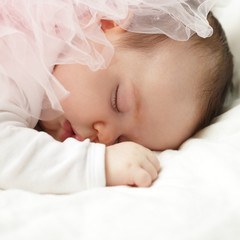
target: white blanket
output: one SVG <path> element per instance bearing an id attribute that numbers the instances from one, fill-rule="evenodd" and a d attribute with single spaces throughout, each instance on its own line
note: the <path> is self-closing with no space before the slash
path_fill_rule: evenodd
<path id="1" fill-rule="evenodd" d="M 90 239 L 107 240 L 133 239 L 144 240 L 149 239 L 178 240 L 240 240 L 240 98 L 228 108 L 230 109 L 216 119 L 214 123 L 200 132 L 195 136 L 184 143 L 179 151 L 168 150 L 162 153 L 157 153 L 162 167 L 158 180 L 149 188 L 113 187 L 94 189 L 70 195 L 41 195 L 19 190 L 0 191 L 0 240 L 54 240 L 76 239 L 86 240 Z M 232 49 L 235 55 L 236 66 L 235 81 L 235 89 L 238 90 L 240 49 L 238 45 L 240 38 L 239 28 L 240 24 L 240 0 L 234 0 L 226 10 L 215 10 L 227 32 Z"/>

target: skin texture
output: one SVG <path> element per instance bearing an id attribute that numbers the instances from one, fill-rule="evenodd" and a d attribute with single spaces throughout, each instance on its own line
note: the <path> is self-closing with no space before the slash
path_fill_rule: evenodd
<path id="1" fill-rule="evenodd" d="M 106 144 L 106 173 L 107 185 L 128 185 L 144 187 L 150 186 L 156 178 L 160 170 L 159 162 L 153 153 L 149 150 L 163 150 L 169 148 L 176 148 L 193 133 L 200 117 L 197 98 L 199 83 L 203 77 L 204 67 L 200 65 L 198 59 L 189 49 L 189 43 L 170 40 L 165 43 L 159 44 L 159 47 L 146 54 L 135 50 L 116 48 L 115 54 L 109 67 L 103 70 L 93 72 L 86 67 L 78 64 L 60 65 L 55 67 L 53 74 L 70 93 L 68 97 L 60 102 L 65 113 L 58 118 L 50 121 L 41 121 L 40 126 L 57 140 L 63 141 L 68 137 L 73 137 L 80 141 L 88 138 L 93 142 Z M 108 22 L 104 30 L 109 40 L 113 43 L 120 38 L 124 30 Z"/>

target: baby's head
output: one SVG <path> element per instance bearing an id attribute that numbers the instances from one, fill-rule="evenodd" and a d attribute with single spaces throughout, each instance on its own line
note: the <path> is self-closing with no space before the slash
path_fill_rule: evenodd
<path id="1" fill-rule="evenodd" d="M 229 51 L 225 36 L 216 19 L 210 13 L 209 20 L 214 30 L 213 37 L 206 39 L 202 39 L 194 35 L 189 41 L 185 42 L 174 41 L 162 35 L 139 34 L 127 32 L 110 22 L 103 22 L 103 28 L 107 37 L 115 47 L 115 54 L 110 65 L 107 69 L 94 72 L 85 66 L 74 64 L 55 66 L 54 75 L 70 93 L 68 97 L 61 102 L 65 114 L 54 121 L 41 121 L 43 129 L 58 140 L 63 141 L 68 137 L 74 137 L 79 140 L 89 139 L 94 142 L 99 142 L 108 145 L 123 141 L 133 141 L 143 145 L 153 150 L 163 150 L 169 148 L 176 148 L 199 129 L 208 124 L 221 110 L 227 90 L 231 84 L 232 72 L 232 57 Z"/>
<path id="2" fill-rule="evenodd" d="M 165 73 L 175 71 L 174 64 L 181 66 L 182 70 L 189 74 L 187 79 L 181 79 L 181 75 L 176 75 L 176 79 L 168 79 L 173 82 L 167 84 L 180 84 L 178 91 L 183 93 L 192 97 L 191 105 L 196 109 L 188 109 L 188 104 L 183 111 L 188 120 L 184 119 L 184 115 L 182 115 L 178 122 L 173 116 L 173 127 L 179 124 L 179 128 L 183 124 L 184 131 L 179 135 L 177 133 L 182 131 L 180 130 L 176 132 L 176 140 L 174 145 L 174 135 L 169 141 L 169 146 L 176 147 L 182 142 L 199 130 L 210 124 L 214 117 L 218 116 L 221 112 L 224 104 L 227 93 L 232 89 L 233 65 L 233 57 L 230 51 L 225 33 L 221 25 L 211 12 L 208 15 L 208 21 L 214 31 L 212 36 L 204 39 L 195 34 L 186 42 L 179 42 L 171 40 L 164 35 L 156 34 L 140 34 L 128 32 L 124 32 L 121 39 L 115 43 L 116 47 L 137 50 L 141 52 L 150 59 L 157 54 L 161 55 L 171 53 L 176 50 L 176 62 L 173 58 L 172 66 L 159 64 L 158 68 L 164 68 Z M 186 121 L 186 130 L 184 127 L 183 121 Z M 159 83 L 163 80 L 159 78 Z M 164 115 L 159 117 L 164 119 Z M 182 99 L 184 103 L 184 95 Z M 172 122 L 168 118 L 166 120 Z M 174 96 L 169 95 L 169 98 Z M 169 105 L 166 102 L 166 107 Z M 161 102 L 161 95 L 159 99 Z M 191 119 L 194 121 L 187 121 Z M 193 93 L 190 92 L 192 89 Z M 181 101 L 180 97 L 178 100 Z"/>

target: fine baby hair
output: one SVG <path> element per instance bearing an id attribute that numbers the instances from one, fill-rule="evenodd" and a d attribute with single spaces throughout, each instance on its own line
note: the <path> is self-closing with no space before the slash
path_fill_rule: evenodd
<path id="1" fill-rule="evenodd" d="M 203 57 L 207 63 L 209 73 L 200 90 L 201 105 L 202 113 L 202 118 L 200 122 L 199 127 L 200 128 L 207 126 L 211 121 L 215 117 L 221 113 L 225 101 L 228 93 L 232 92 L 233 62 L 233 56 L 230 50 L 228 43 L 227 38 L 223 29 L 216 17 L 210 12 L 208 16 L 208 20 L 210 24 L 214 30 L 213 35 L 209 38 L 202 39 L 195 35 L 192 39 L 193 41 L 193 46 L 200 51 L 200 57 Z"/>

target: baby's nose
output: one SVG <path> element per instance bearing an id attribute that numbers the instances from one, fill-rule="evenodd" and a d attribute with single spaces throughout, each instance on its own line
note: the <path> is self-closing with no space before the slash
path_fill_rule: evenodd
<path id="1" fill-rule="evenodd" d="M 93 124 L 94 131 L 95 130 L 97 133 L 97 135 L 99 143 L 102 143 L 108 146 L 109 145 L 111 145 L 115 143 L 118 137 L 116 133 L 116 131 L 113 127 L 108 124 L 101 122 L 97 122 Z"/>

